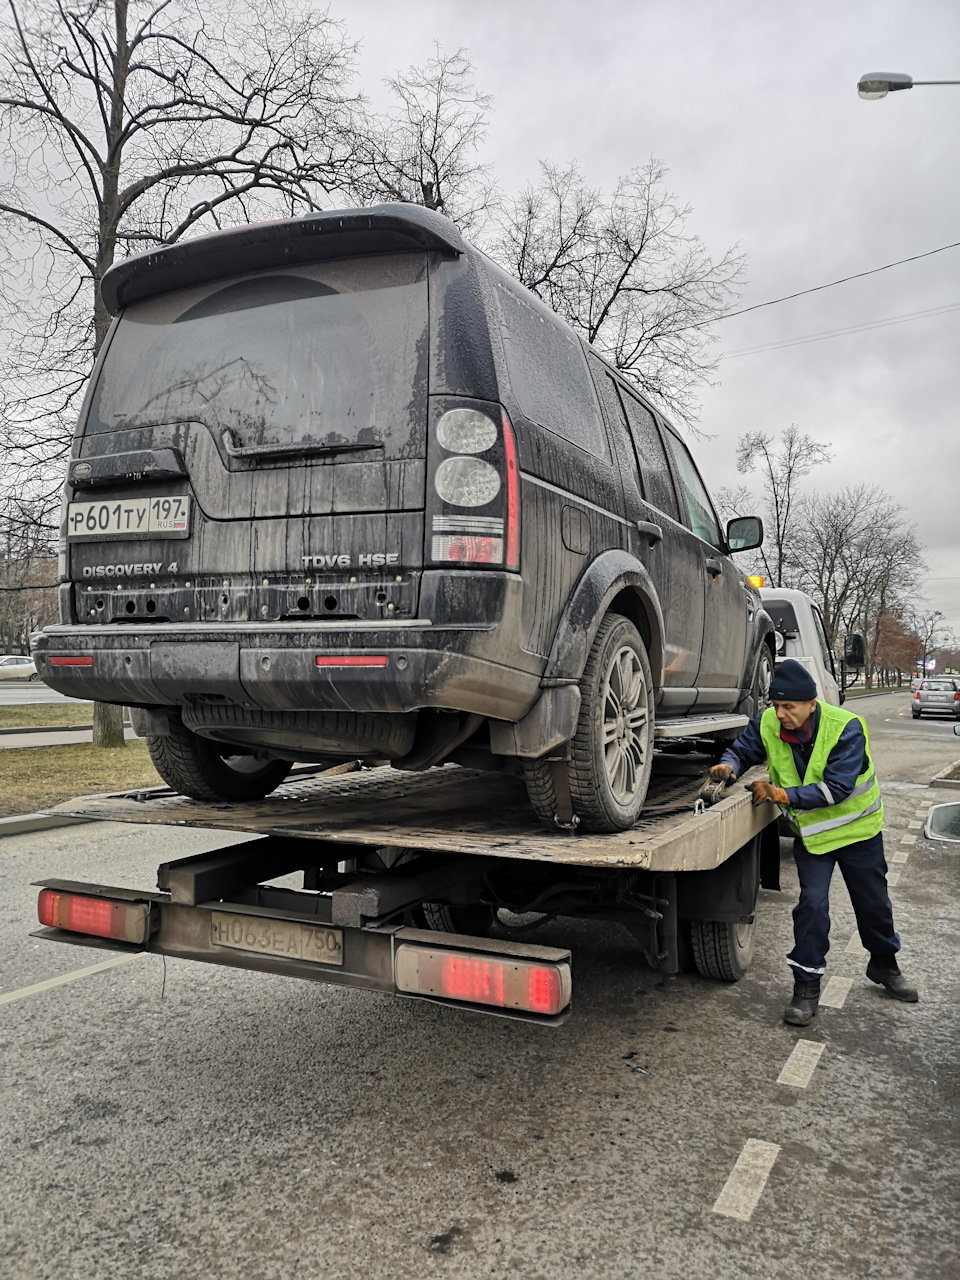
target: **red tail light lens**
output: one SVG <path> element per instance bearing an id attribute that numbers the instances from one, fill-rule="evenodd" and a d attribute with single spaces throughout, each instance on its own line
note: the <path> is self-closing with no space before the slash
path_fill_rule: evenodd
<path id="1" fill-rule="evenodd" d="M 396 982 L 399 990 L 464 1002 L 549 1015 L 558 1014 L 569 1003 L 571 990 L 569 964 L 531 961 L 510 957 L 436 949 L 426 946 L 404 943 L 398 947 L 396 957 Z"/>
<path id="2" fill-rule="evenodd" d="M 919 689 L 917 690 L 916 690 L 914 694 L 914 699 L 919 701 L 920 697 L 920 693 Z"/>
<path id="3" fill-rule="evenodd" d="M 954 701 L 960 701 L 960 691 L 955 691 L 954 696 Z"/>
<path id="4" fill-rule="evenodd" d="M 49 659 L 51 666 L 60 667 L 92 667 L 95 659 L 91 656 L 84 656 L 58 657 L 54 656 Z"/>
<path id="5" fill-rule="evenodd" d="M 42 925 L 84 934 L 134 943 L 144 943 L 149 935 L 150 904 L 121 902 L 68 893 L 46 888 L 40 892 L 38 903 L 38 919 Z"/>
<path id="6" fill-rule="evenodd" d="M 316 666 L 323 668 L 339 668 L 384 667 L 388 666 L 388 655 L 321 655 L 316 657 Z"/>

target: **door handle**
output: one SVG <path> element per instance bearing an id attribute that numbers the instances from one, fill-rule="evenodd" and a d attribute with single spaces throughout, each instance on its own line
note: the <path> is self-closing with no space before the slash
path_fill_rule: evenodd
<path id="1" fill-rule="evenodd" d="M 649 539 L 651 547 L 661 540 L 663 536 L 661 527 L 654 523 L 642 520 L 637 520 L 636 525 L 638 531 Z"/>
<path id="2" fill-rule="evenodd" d="M 723 565 L 719 560 L 712 558 L 705 559 L 705 566 L 708 573 L 712 576 L 719 576 L 723 571 Z"/>

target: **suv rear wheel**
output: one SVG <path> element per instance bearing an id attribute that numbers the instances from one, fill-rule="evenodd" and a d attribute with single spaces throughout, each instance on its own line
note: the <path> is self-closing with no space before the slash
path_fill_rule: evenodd
<path id="1" fill-rule="evenodd" d="M 197 800 L 222 801 L 258 800 L 272 792 L 287 777 L 293 762 L 268 758 L 258 753 L 241 754 L 235 749 L 198 736 L 185 727 L 179 717 L 171 716 L 169 722 L 170 736 L 147 736 L 146 741 L 149 755 L 158 773 L 174 791 Z"/>
<path id="2" fill-rule="evenodd" d="M 646 650 L 637 629 L 626 617 L 610 613 L 603 619 L 593 642 L 580 684 L 581 704 L 577 728 L 571 743 L 567 768 L 573 808 L 584 830 L 599 832 L 622 831 L 632 826 L 640 814 L 649 784 L 653 755 L 654 699 L 652 675 Z M 552 764 L 547 760 L 524 761 L 524 775 L 531 803 L 542 821 L 553 827 L 557 809 Z"/>

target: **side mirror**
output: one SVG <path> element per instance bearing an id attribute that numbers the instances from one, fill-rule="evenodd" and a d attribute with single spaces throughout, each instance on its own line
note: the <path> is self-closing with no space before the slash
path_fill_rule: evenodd
<path id="1" fill-rule="evenodd" d="M 735 552 L 751 550 L 761 546 L 763 541 L 763 527 L 762 520 L 758 517 L 737 517 L 728 522 L 726 534 L 726 541 L 730 552 Z"/>
<path id="2" fill-rule="evenodd" d="M 865 665 L 866 657 L 864 640 L 862 635 L 854 633 L 846 636 L 844 642 L 844 662 L 849 667 L 859 668 Z"/>

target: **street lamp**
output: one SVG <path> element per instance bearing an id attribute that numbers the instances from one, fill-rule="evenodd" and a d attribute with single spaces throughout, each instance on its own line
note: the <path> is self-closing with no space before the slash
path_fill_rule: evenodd
<path id="1" fill-rule="evenodd" d="M 914 81 L 911 76 L 901 73 L 874 72 L 863 75 L 858 82 L 858 95 L 865 100 L 878 100 L 895 91 L 910 89 L 916 85 L 955 85 L 960 84 L 959 80 L 944 80 Z"/>

